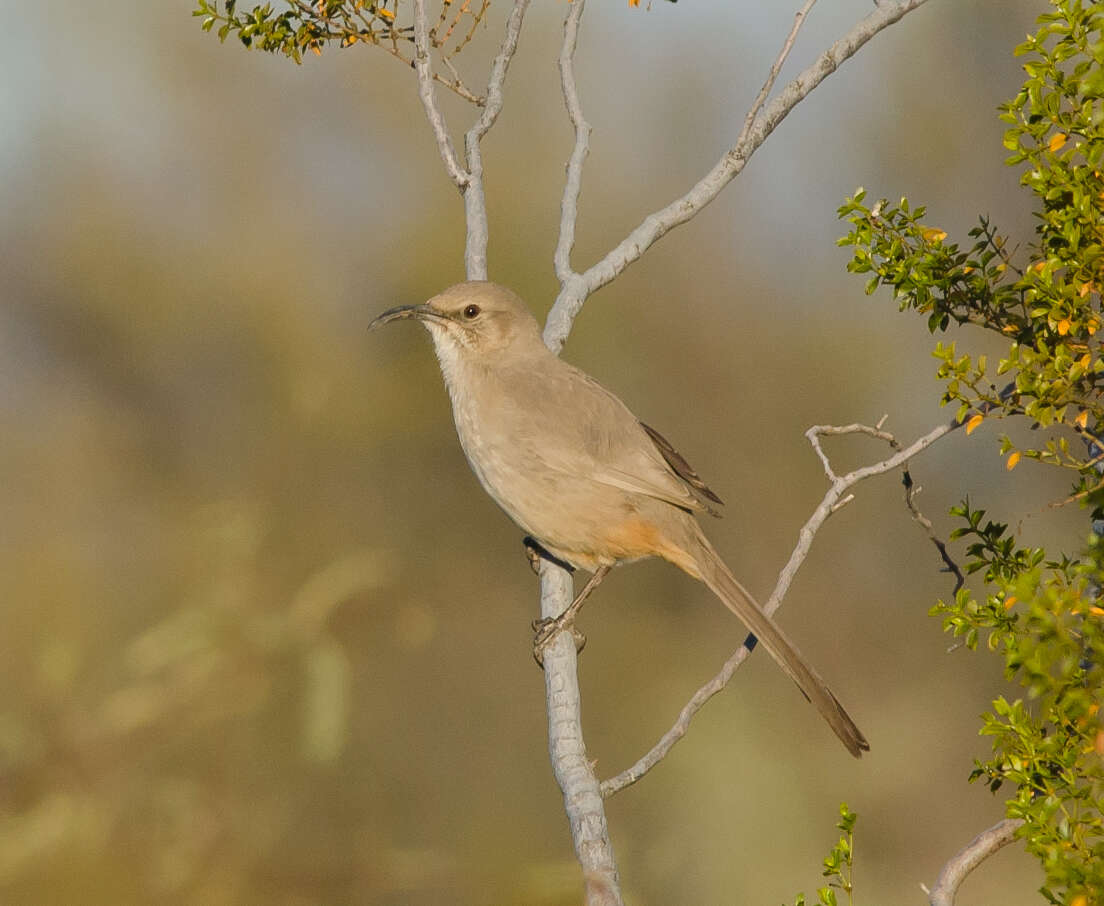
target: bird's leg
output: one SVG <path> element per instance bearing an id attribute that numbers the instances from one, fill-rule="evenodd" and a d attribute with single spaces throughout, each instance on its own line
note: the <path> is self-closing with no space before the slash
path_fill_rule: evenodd
<path id="1" fill-rule="evenodd" d="M 574 567 L 552 554 L 530 535 L 523 537 L 523 543 L 529 564 L 535 574 L 540 575 L 540 559 L 546 559 L 573 574 L 576 571 Z"/>
<path id="2" fill-rule="evenodd" d="M 533 572 L 539 576 L 540 570 L 540 562 L 542 554 L 546 553 L 535 539 L 528 535 L 523 538 L 523 543 L 527 559 Z"/>
<path id="3" fill-rule="evenodd" d="M 610 571 L 611 566 L 600 566 L 592 575 L 572 602 L 558 617 L 535 620 L 532 625 L 535 632 L 533 651 L 535 660 L 543 667 L 543 652 L 552 639 L 562 630 L 570 630 L 575 639 L 577 651 L 581 651 L 585 645 L 586 638 L 574 625 L 575 618 L 589 596 Z"/>

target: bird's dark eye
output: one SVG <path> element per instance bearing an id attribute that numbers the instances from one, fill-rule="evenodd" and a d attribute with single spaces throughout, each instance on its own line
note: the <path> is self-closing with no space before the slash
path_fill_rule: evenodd
<path id="1" fill-rule="evenodd" d="M 470 304 L 463 309 L 463 314 L 466 319 L 473 319 L 479 315 L 481 311 L 480 307 L 474 304 Z"/>

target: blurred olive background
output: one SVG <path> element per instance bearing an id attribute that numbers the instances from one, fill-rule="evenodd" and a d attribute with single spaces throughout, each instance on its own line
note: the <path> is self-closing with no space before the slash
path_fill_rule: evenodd
<path id="1" fill-rule="evenodd" d="M 330 51 L 299 66 L 202 35 L 186 1 L 108 7 L 75 1 L 5 6 L 7 77 L 0 82 L 0 508 L 0 902 L 18 904 L 578 904 L 579 875 L 547 756 L 542 679 L 528 647 L 537 591 L 516 530 L 483 494 L 461 457 L 429 342 L 414 326 L 365 335 L 371 316 L 462 279 L 463 207 L 440 165 L 410 70 L 372 47 Z M 1042 0 L 933 2 L 883 34 L 795 110 L 723 196 L 587 304 L 565 352 L 663 430 L 729 504 L 727 518 L 707 528 L 739 576 L 765 596 L 825 486 L 820 466 L 801 434 L 810 424 L 878 420 L 908 440 L 942 419 L 926 327 L 846 273 L 834 208 L 857 187 L 929 204 L 928 221 L 959 237 L 985 212 L 1015 241 L 1031 239 L 1030 204 L 1005 166 L 995 106 L 1016 92 L 1022 73 L 1010 51 L 1046 7 Z M 902 503 L 898 476 L 868 482 L 819 536 L 780 619 L 865 729 L 874 752 L 854 763 L 766 656 L 753 658 L 660 768 L 607 806 L 627 895 L 633 904 L 783 903 L 817 887 L 841 799 L 859 812 L 856 881 L 862 903 L 921 903 L 943 860 L 1001 815 L 1000 802 L 965 778 L 988 742 L 976 736 L 977 716 L 1004 687 L 996 659 L 954 650 L 927 608 L 952 585 Z M 594 130 L 574 263 L 583 269 L 650 211 L 685 190 L 731 143 L 791 20 L 791 4 L 685 2 L 644 10 L 593 2 L 578 52 L 582 99 Z M 647 563 L 614 574 L 582 618 L 590 642 L 581 663 L 587 742 L 605 777 L 643 753 L 744 634 L 705 590 L 667 565 Z M 554 64 L 565 3 L 535 3 L 510 77 L 504 113 L 485 144 L 492 278 L 516 287 L 542 316 L 557 290 L 551 267 L 563 166 L 571 147 Z M 945 534 L 948 508 L 966 492 L 1034 543 L 1079 546 L 1084 514 L 1046 506 L 1065 495 L 1062 478 L 1028 462 L 1005 473 L 991 427 L 952 438 L 913 463 L 922 505 Z M 959 903 L 1037 903 L 1034 865 L 1010 846 L 967 881 Z M 791 75 L 871 8 L 869 0 L 832 0 L 817 6 L 785 72 Z M 502 29 L 502 3 L 458 61 L 477 86 Z M 830 447 L 842 467 L 879 459 L 885 450 L 859 441 Z M 454 124 L 468 124 L 471 110 L 442 95 Z"/>

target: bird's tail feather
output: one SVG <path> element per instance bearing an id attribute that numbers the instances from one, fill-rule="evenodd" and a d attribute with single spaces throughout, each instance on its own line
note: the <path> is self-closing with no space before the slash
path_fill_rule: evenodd
<path id="1" fill-rule="evenodd" d="M 694 559 L 700 571 L 702 580 L 747 627 L 780 666 L 793 680 L 807 699 L 815 705 L 851 754 L 856 757 L 869 748 L 869 744 L 852 719 L 821 678 L 752 596 L 733 575 L 699 529 Z"/>

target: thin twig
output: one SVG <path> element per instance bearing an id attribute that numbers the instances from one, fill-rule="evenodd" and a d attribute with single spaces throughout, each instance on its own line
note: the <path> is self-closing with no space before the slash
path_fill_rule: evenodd
<path id="1" fill-rule="evenodd" d="M 575 131 L 575 142 L 566 170 L 566 176 L 562 198 L 560 230 L 554 258 L 555 273 L 562 285 L 575 276 L 571 268 L 570 257 L 574 244 L 583 165 L 588 154 L 591 128 L 584 116 L 579 99 L 574 68 L 574 62 L 579 24 L 584 10 L 585 0 L 575 0 L 569 5 L 564 24 L 564 37 L 559 59 L 562 90 L 569 119 Z"/>
<path id="2" fill-rule="evenodd" d="M 915 496 L 922 489 L 914 483 L 907 464 L 903 470 L 902 480 L 905 487 L 905 502 L 913 518 L 924 531 L 937 550 L 944 564 L 946 572 L 952 573 L 955 577 L 954 595 L 965 585 L 965 577 L 961 569 L 951 556 L 945 543 L 938 536 L 931 521 L 920 511 L 915 502 Z"/>
<path id="3" fill-rule="evenodd" d="M 985 860 L 1013 840 L 1017 831 L 1025 822 L 1021 819 L 1005 819 L 980 834 L 944 865 L 936 884 L 928 893 L 931 906 L 953 906 L 958 888 L 969 874 Z"/>
<path id="4" fill-rule="evenodd" d="M 469 184 L 471 177 L 460 164 L 442 114 L 436 100 L 425 7 L 425 0 L 413 0 L 414 35 L 415 49 L 414 67 L 418 76 L 419 93 L 427 119 L 433 131 L 443 163 L 451 181 L 463 192 Z"/>
<path id="5" fill-rule="evenodd" d="M 807 557 L 816 534 L 828 518 L 840 508 L 852 487 L 869 477 L 886 473 L 905 464 L 912 458 L 958 427 L 957 421 L 938 426 L 902 450 L 892 436 L 878 428 L 858 424 L 846 426 L 813 426 L 805 434 L 824 463 L 831 485 L 819 504 L 800 531 L 798 541 L 772 592 L 762 608 L 771 616 L 779 608 L 797 572 Z M 629 768 L 601 784 L 602 795 L 608 797 L 637 781 L 662 760 L 676 743 L 685 735 L 694 716 L 709 699 L 724 688 L 751 651 L 746 642 L 726 660 L 719 673 L 698 689 L 684 707 L 673 725 L 647 753 Z M 862 433 L 891 442 L 897 449 L 894 455 L 882 461 L 852 471 L 842 476 L 836 476 L 819 445 L 819 436 Z"/>
<path id="6" fill-rule="evenodd" d="M 812 92 L 820 83 L 880 32 L 928 0 L 897 0 L 877 7 L 786 86 L 774 100 L 764 106 L 741 142 L 729 149 L 706 175 L 685 194 L 661 209 L 650 214 L 617 245 L 600 260 L 582 274 L 580 280 L 571 280 L 563 287 L 548 317 L 544 331 L 546 343 L 558 352 L 570 332 L 571 326 L 588 295 L 608 284 L 670 230 L 692 219 L 722 191 L 743 169 L 749 159 L 794 107 Z"/>
<path id="7" fill-rule="evenodd" d="M 752 128 L 759 113 L 770 94 L 779 73 L 792 48 L 797 36 L 808 14 L 816 0 L 806 0 L 805 5 L 796 13 L 793 25 L 779 53 L 771 67 L 768 76 L 755 100 L 746 115 L 742 130 L 737 139 L 735 147 L 740 147 L 746 142 Z"/>
<path id="8" fill-rule="evenodd" d="M 486 98 L 475 94 L 466 87 L 454 66 L 447 58 L 442 58 L 442 62 L 449 68 L 452 78 L 448 79 L 435 72 L 432 75 L 433 80 L 451 91 L 463 99 L 478 107 L 485 106 Z M 381 45 L 383 49 L 411 67 L 415 66 L 414 60 L 404 54 L 395 47 Z"/>

